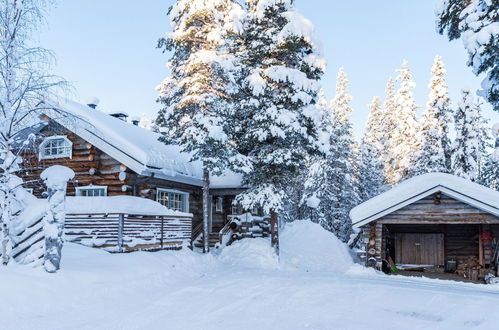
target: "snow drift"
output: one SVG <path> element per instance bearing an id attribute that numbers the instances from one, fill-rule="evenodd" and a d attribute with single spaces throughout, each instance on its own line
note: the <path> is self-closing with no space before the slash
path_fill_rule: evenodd
<path id="1" fill-rule="evenodd" d="M 353 261 L 350 255 L 348 247 L 343 243 L 333 234 L 325 230 L 319 225 L 307 220 L 303 220 L 286 224 L 285 228 L 280 235 L 280 256 L 282 265 L 308 271 L 326 271 L 338 273 L 344 273 L 353 265 Z"/>

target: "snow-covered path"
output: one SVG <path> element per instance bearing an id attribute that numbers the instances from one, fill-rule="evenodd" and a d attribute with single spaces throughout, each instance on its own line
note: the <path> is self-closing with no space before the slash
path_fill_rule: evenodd
<path id="1" fill-rule="evenodd" d="M 266 240 L 246 240 L 224 249 L 220 255 L 201 255 L 189 251 L 145 253 L 115 254 L 67 243 L 64 248 L 62 270 L 56 274 L 47 274 L 42 270 L 13 265 L 0 269 L 0 329 L 217 329 L 471 329 L 495 329 L 499 323 L 499 287 L 455 282 L 382 275 L 345 262 L 339 263 L 341 246 L 333 249 L 334 242 L 321 246 L 297 242 L 297 238 L 282 235 L 281 263 L 278 263 Z M 312 232 L 308 238 L 303 233 L 303 228 L 298 228 L 305 239 L 321 236 L 319 232 Z M 294 242 L 293 246 L 287 246 L 287 242 Z M 328 241 L 324 237 L 317 242 Z"/>

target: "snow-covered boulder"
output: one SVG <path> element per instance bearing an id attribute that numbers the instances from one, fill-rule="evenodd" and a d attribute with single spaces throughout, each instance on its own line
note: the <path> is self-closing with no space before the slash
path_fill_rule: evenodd
<path id="1" fill-rule="evenodd" d="M 304 220 L 287 223 L 280 235 L 280 260 L 283 265 L 292 267 L 308 271 L 328 271 L 338 273 L 344 273 L 353 265 L 353 261 L 349 252 L 349 248 L 343 243 L 333 234 L 325 230 L 319 225 L 307 220 Z"/>

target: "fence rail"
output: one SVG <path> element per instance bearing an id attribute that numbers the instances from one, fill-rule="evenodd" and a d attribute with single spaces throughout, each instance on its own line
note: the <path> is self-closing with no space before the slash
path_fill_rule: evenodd
<path id="1" fill-rule="evenodd" d="M 66 240 L 88 246 L 97 247 L 116 252 L 142 250 L 175 249 L 180 248 L 185 244 L 189 244 L 191 239 L 192 227 L 192 218 L 187 216 L 153 216 L 118 214 L 66 214 L 65 230 Z"/>

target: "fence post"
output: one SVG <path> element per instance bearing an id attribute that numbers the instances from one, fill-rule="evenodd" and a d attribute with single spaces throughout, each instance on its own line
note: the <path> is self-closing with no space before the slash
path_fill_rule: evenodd
<path id="1" fill-rule="evenodd" d="M 124 224 L 124 214 L 119 214 L 118 225 L 118 238 L 117 236 L 118 250 L 119 252 L 123 252 L 123 242 Z"/>
<path id="2" fill-rule="evenodd" d="M 272 248 L 273 246 L 275 250 L 277 255 L 279 255 L 279 227 L 278 216 L 276 212 L 272 211 L 271 212 L 270 224 L 271 236 L 271 242 Z"/>
<path id="3" fill-rule="evenodd" d="M 160 240 L 161 244 L 161 249 L 163 249 L 164 232 L 164 217 L 161 217 L 161 242 Z"/>

